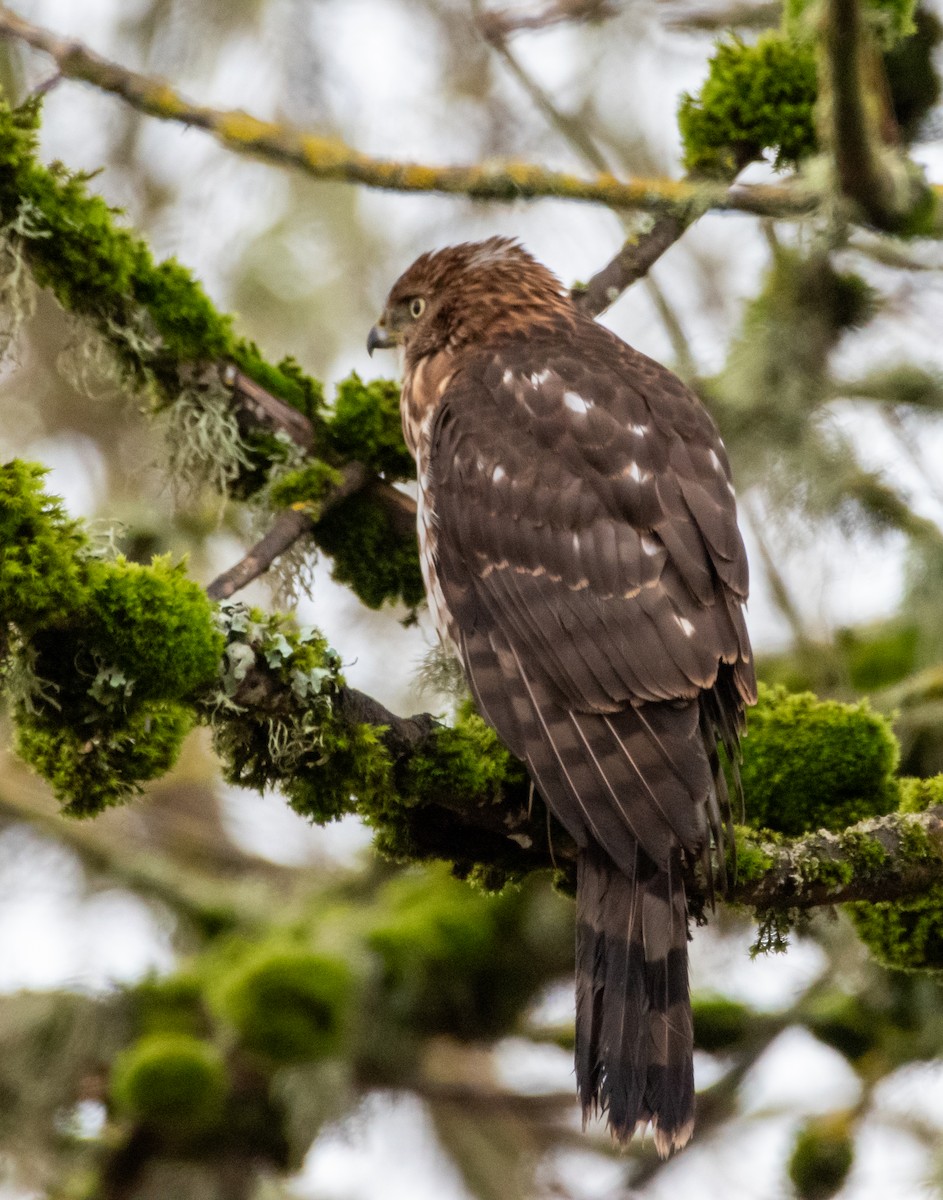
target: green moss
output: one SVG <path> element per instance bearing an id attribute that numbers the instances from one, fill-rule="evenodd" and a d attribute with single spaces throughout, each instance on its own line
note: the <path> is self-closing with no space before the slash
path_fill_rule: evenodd
<path id="1" fill-rule="evenodd" d="M 117 666 L 133 683 L 133 696 L 138 699 L 177 700 L 203 688 L 216 679 L 225 639 L 215 626 L 213 606 L 200 586 L 186 577 L 184 563 L 173 565 L 168 556 L 155 558 L 147 568 L 119 557 L 115 562 L 95 564 L 92 574 L 88 643 L 101 660 Z"/>
<path id="2" fill-rule="evenodd" d="M 937 886 L 918 898 L 874 903 L 862 902 L 846 905 L 859 936 L 876 959 L 889 968 L 906 971 L 943 971 L 943 886 Z"/>
<path id="3" fill-rule="evenodd" d="M 194 974 L 177 974 L 167 977 L 148 977 L 136 984 L 128 993 L 138 1034 L 181 1034 L 200 1036 L 209 1032 L 201 982 Z"/>
<path id="4" fill-rule="evenodd" d="M 827 1200 L 841 1190 L 854 1161 L 854 1142 L 845 1117 L 830 1116 L 811 1119 L 798 1133 L 788 1165 L 788 1172 L 798 1200 Z"/>
<path id="5" fill-rule="evenodd" d="M 823 995 L 815 996 L 803 1014 L 803 1023 L 820 1041 L 838 1051 L 853 1063 L 861 1059 L 879 1044 L 881 1033 L 875 1014 L 863 1004 L 860 997 L 837 991 L 829 991 Z"/>
<path id="6" fill-rule="evenodd" d="M 303 413 L 315 424 L 315 430 L 319 429 L 324 399 L 322 384 L 304 371 L 293 357 L 289 356 L 274 365 L 267 362 L 261 355 L 254 343 L 241 339 L 234 344 L 230 355 L 235 364 L 246 374 L 267 390 Z"/>
<path id="7" fill-rule="evenodd" d="M 914 15 L 918 0 L 865 0 L 862 9 L 881 46 L 886 49 L 909 37 L 915 30 Z M 814 0 L 786 0 L 783 13 L 784 29 L 795 39 L 812 40 L 818 33 L 819 7 Z"/>
<path id="8" fill-rule="evenodd" d="M 342 458 L 358 460 L 390 480 L 409 480 L 415 477 L 415 464 L 403 440 L 399 385 L 393 381 L 380 379 L 364 384 L 355 372 L 338 385 L 333 415 L 328 426 L 328 435 L 332 446 Z"/>
<path id="9" fill-rule="evenodd" d="M 524 769 L 477 713 L 467 706 L 454 726 L 442 726 L 434 730 L 427 745 L 411 756 L 401 781 L 401 791 L 422 804 L 444 796 L 457 795 L 469 798 L 470 802 L 496 802 L 501 798 L 506 784 L 511 779 L 524 780 Z"/>
<path id="10" fill-rule="evenodd" d="M 216 993 L 215 1006 L 221 1018 L 231 1026 L 245 1049 L 277 1064 L 310 1062 L 330 1056 L 338 1051 L 343 1035 L 352 998 L 353 982 L 348 967 L 339 960 L 302 949 L 265 947 L 254 951 L 221 982 Z"/>
<path id="11" fill-rule="evenodd" d="M 432 869 L 407 871 L 393 879 L 377 898 L 377 915 L 367 934 L 367 942 L 381 963 L 382 1006 L 396 1024 L 426 1037 L 437 1032 L 470 1040 L 493 1037 L 510 1030 L 526 1003 L 551 971 L 563 968 L 552 950 L 550 932 L 564 932 L 555 925 L 541 929 L 539 917 L 559 917 L 561 927 L 570 922 L 564 906 L 548 912 L 541 907 L 544 901 L 535 889 L 509 889 L 500 895 L 486 895 L 452 878 L 442 866 Z"/>
<path id="12" fill-rule="evenodd" d="M 425 596 L 415 535 L 400 532 L 387 508 L 366 494 L 357 494 L 331 509 L 319 523 L 315 532 L 317 544 L 334 559 L 333 576 L 337 581 L 350 587 L 368 607 L 379 608 L 387 601 L 401 600 L 412 609 L 421 603 Z"/>
<path id="13" fill-rule="evenodd" d="M 898 759 L 898 746 L 887 720 L 870 709 L 865 701 L 855 705 L 817 699 L 809 693 L 794 694 L 761 686 L 758 705 L 751 711 L 741 771 L 750 824 L 793 836 L 822 827 L 839 831 L 867 817 L 892 811 L 897 806 L 897 790 L 893 775 Z"/>
<path id="14" fill-rule="evenodd" d="M 14 110 L 0 98 L 0 224 L 9 223 L 26 205 L 31 215 L 29 235 L 25 242 L 29 263 L 38 283 L 51 289 L 64 307 L 92 320 L 138 383 L 155 384 L 165 401 L 172 401 L 180 390 L 183 366 L 230 359 L 254 380 L 313 419 L 322 401 L 320 386 L 289 359 L 275 366 L 265 362 L 251 343 L 235 338 L 230 317 L 217 311 L 190 272 L 173 259 L 156 264 L 146 243 L 118 223 L 119 213 L 87 190 L 86 177 L 70 174 L 62 167 L 47 168 L 36 160 L 40 108 L 36 102 Z"/>
<path id="15" fill-rule="evenodd" d="M 747 1038 L 756 1019 L 750 1008 L 723 995 L 699 993 L 692 997 L 692 1007 L 694 1026 L 694 1043 L 697 1048 L 709 1053 L 717 1053 L 729 1050 L 743 1042 Z"/>
<path id="16" fill-rule="evenodd" d="M 0 641 L 3 627 L 11 621 L 25 636 L 44 625 L 54 625 L 68 620 L 86 599 L 84 561 L 89 549 L 88 539 L 79 523 L 68 518 L 60 500 L 45 493 L 42 485 L 47 470 L 39 465 L 14 460 L 0 467 Z"/>
<path id="17" fill-rule="evenodd" d="M 105 807 L 121 803 L 141 790 L 141 784 L 169 772 L 177 758 L 183 741 L 195 718 L 190 710 L 174 703 L 148 702 L 119 718 L 84 730 L 62 725 L 55 714 L 30 713 L 21 708 L 16 712 L 16 746 L 18 754 L 49 782 L 68 815 L 81 817 L 97 815 Z"/>
<path id="18" fill-rule="evenodd" d="M 359 808 L 367 810 L 388 800 L 392 792 L 390 759 L 382 740 L 382 729 L 349 721 L 335 707 L 335 697 L 343 683 L 338 656 L 315 629 L 298 630 L 286 617 L 267 615 L 242 605 L 232 605 L 219 616 L 227 636 L 221 697 L 206 700 L 206 710 L 228 781 L 260 790 L 279 785 L 296 811 L 322 823 Z M 239 704 L 243 687 L 254 691 L 256 675 L 261 685 L 266 675 L 273 676 L 278 686 L 277 704 L 255 704 L 243 710 Z"/>
<path id="19" fill-rule="evenodd" d="M 303 506 L 317 516 L 319 505 L 327 493 L 341 482 L 342 477 L 339 471 L 325 463 L 318 461 L 307 465 L 303 468 L 283 475 L 273 486 L 270 492 L 271 504 L 275 507 L 296 507 Z"/>
<path id="20" fill-rule="evenodd" d="M 150 1035 L 133 1044 L 116 1059 L 112 1070 L 111 1091 L 116 1107 L 126 1115 L 167 1135 L 188 1140 L 212 1130 L 222 1119 L 228 1088 L 226 1068 L 217 1049 L 208 1043 L 184 1034 L 163 1033 Z"/>
<path id="21" fill-rule="evenodd" d="M 773 152 L 777 169 L 793 166 L 816 150 L 814 111 L 816 95 L 816 68 L 813 48 L 791 42 L 776 33 L 767 33 L 751 46 L 736 38 L 719 44 L 711 60 L 708 77 L 696 98 L 686 94 L 682 97 L 678 119 L 687 169 L 704 174 L 731 175 L 768 150 Z"/>
<path id="22" fill-rule="evenodd" d="M 738 825 L 735 829 L 736 844 L 735 855 L 731 857 L 735 863 L 737 880 L 744 884 L 756 882 L 765 877 L 774 864 L 774 859 L 756 843 L 754 830 Z"/>
<path id="23" fill-rule="evenodd" d="M 943 805 L 943 774 L 928 778 L 902 778 L 898 780 L 900 796 L 899 810 L 904 813 L 918 813 L 937 805 Z"/>

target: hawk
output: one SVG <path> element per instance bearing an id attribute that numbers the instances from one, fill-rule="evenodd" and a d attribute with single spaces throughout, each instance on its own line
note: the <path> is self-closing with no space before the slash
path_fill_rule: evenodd
<path id="1" fill-rule="evenodd" d="M 723 884 L 723 857 L 731 810 L 717 747 L 736 764 L 745 706 L 755 701 L 755 677 L 744 613 L 749 578 L 725 449 L 710 415 L 679 379 L 579 311 L 557 278 L 512 239 L 493 238 L 424 254 L 395 282 L 367 349 L 397 347 L 402 354 L 402 428 L 418 469 L 418 532 L 427 597 L 440 637 L 457 652 L 479 711 L 527 768 L 536 788 L 578 847 L 576 919 L 576 1076 L 584 1117 L 602 1110 L 620 1142 L 651 1123 L 657 1150 L 664 1156 L 688 1142 L 694 1123 L 693 1040 L 688 978 L 686 876 L 698 861 Z"/>

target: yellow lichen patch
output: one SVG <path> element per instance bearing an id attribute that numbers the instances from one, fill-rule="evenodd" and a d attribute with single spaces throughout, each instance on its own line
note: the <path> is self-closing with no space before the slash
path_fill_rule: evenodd
<path id="1" fill-rule="evenodd" d="M 218 114 L 215 125 L 216 131 L 221 137 L 228 141 L 246 144 L 260 142 L 278 143 L 284 131 L 276 124 L 262 121 L 240 110 Z"/>
<path id="2" fill-rule="evenodd" d="M 166 117 L 178 117 L 183 116 L 189 112 L 189 106 L 169 85 L 161 84 L 147 91 L 144 98 L 146 102 L 155 114 Z"/>
<path id="3" fill-rule="evenodd" d="M 349 147 L 339 139 L 306 134 L 301 136 L 299 146 L 300 152 L 305 162 L 312 168 L 334 170 L 348 165 L 353 166 L 352 153 Z"/>

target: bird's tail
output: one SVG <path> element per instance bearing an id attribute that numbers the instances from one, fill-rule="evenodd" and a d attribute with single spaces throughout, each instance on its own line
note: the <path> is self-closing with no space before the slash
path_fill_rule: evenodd
<path id="1" fill-rule="evenodd" d="M 663 1157 L 688 1143 L 694 1123 L 693 1036 L 688 984 L 686 899 L 679 864 L 658 868 L 640 849 L 636 855 L 636 869 L 632 877 L 616 867 L 600 848 L 592 846 L 580 851 L 578 863 L 576 957 L 577 989 L 576 1040 L 576 1076 L 585 1121 L 593 1113 L 606 1112 L 612 1133 L 622 1142 L 651 1122 L 657 1151 Z"/>

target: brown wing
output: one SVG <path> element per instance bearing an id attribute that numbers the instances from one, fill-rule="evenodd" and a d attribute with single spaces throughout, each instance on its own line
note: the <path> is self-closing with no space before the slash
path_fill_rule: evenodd
<path id="1" fill-rule="evenodd" d="M 444 394 L 430 434 L 429 481 L 437 524 L 436 571 L 461 640 L 468 678 L 483 712 L 515 753 L 527 762 L 542 793 L 580 844 L 597 841 L 627 872 L 635 860 L 636 838 L 656 862 L 665 862 L 675 845 L 696 853 L 705 843 L 713 774 L 700 734 L 707 722 L 735 739 L 740 711 L 754 690 L 750 649 L 741 608 L 747 592 L 747 569 L 723 445 L 706 411 L 677 378 L 591 321 L 579 321 L 577 329 L 504 340 L 468 355 Z M 713 697 L 707 716 L 700 697 Z"/>

